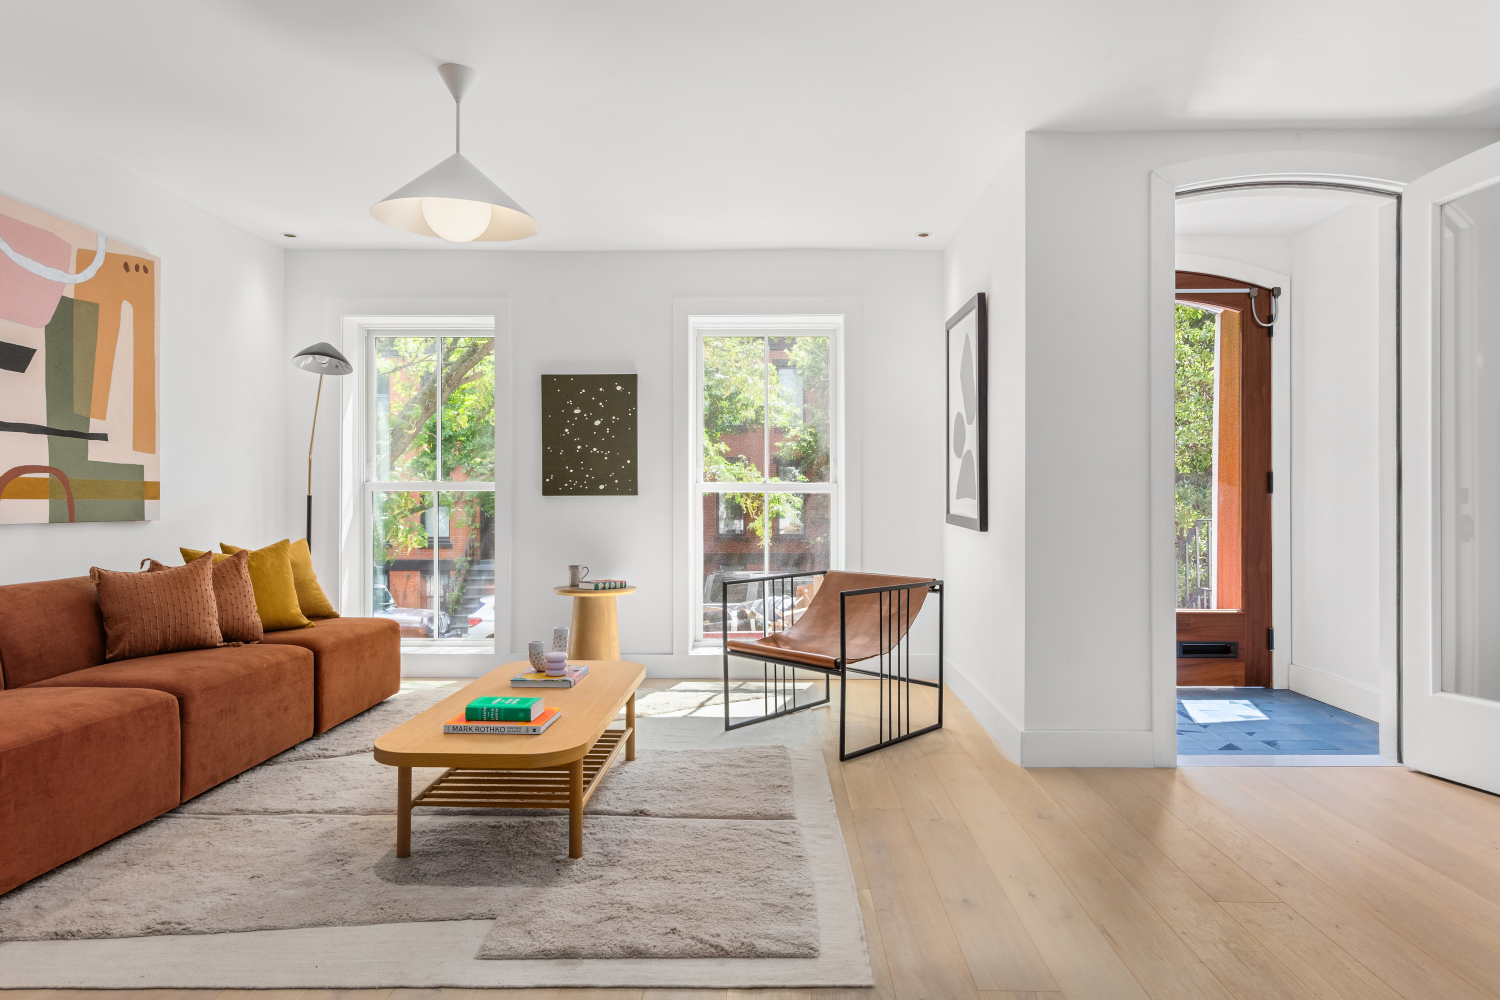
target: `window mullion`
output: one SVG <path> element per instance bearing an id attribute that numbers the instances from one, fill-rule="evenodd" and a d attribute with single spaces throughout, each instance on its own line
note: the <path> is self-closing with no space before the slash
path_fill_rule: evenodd
<path id="1" fill-rule="evenodd" d="M 762 480 L 769 483 L 771 477 L 771 459 L 769 442 L 771 409 L 770 402 L 770 377 L 771 363 L 769 355 L 769 335 L 763 338 L 763 380 L 765 395 L 763 418 L 763 438 L 764 442 Z M 762 490 L 762 507 L 765 530 L 762 539 L 762 572 L 769 572 L 769 550 L 771 530 L 771 522 L 769 506 L 769 491 Z"/>
<path id="2" fill-rule="evenodd" d="M 433 639 L 441 638 L 440 631 L 442 579 L 439 541 L 441 537 L 441 491 L 435 487 L 433 495 L 432 582 Z M 444 337 L 440 334 L 435 337 L 436 362 L 434 391 L 435 395 L 435 453 L 434 484 L 440 484 L 445 478 L 443 467 L 442 442 L 443 423 Z"/>

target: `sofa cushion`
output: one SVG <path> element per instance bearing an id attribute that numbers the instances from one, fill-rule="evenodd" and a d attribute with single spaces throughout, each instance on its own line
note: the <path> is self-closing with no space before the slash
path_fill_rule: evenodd
<path id="1" fill-rule="evenodd" d="M 398 692 L 400 684 L 400 627 L 394 620 L 380 618 L 354 618 L 321 619 L 314 629 L 266 632 L 262 643 L 297 646 L 311 651 L 315 659 L 316 681 L 315 710 L 315 730 L 321 733 Z"/>
<path id="2" fill-rule="evenodd" d="M 224 641 L 217 620 L 212 559 L 203 557 L 187 565 L 158 572 L 116 572 L 94 567 L 90 570 L 103 616 L 106 634 L 106 661 L 115 661 L 219 646 Z"/>
<path id="3" fill-rule="evenodd" d="M 79 669 L 96 666 L 105 662 L 105 631 L 94 587 L 87 577 L 0 586 L 0 667 L 6 688 L 16 688 Z"/>
<path id="4" fill-rule="evenodd" d="M 256 607 L 253 588 L 248 571 L 248 552 L 243 550 L 233 555 L 212 554 L 212 578 L 218 624 L 225 642 L 253 643 L 262 640 L 263 626 Z M 151 558 L 148 568 L 148 572 L 162 572 L 172 568 Z"/>
<path id="5" fill-rule="evenodd" d="M 187 651 L 118 661 L 37 682 L 31 687 L 72 687 L 144 688 L 171 693 L 178 701 L 182 735 L 181 796 L 183 802 L 313 735 L 314 655 L 301 647 L 258 645 Z"/>
<path id="6" fill-rule="evenodd" d="M 7 891 L 175 807 L 180 801 L 180 738 L 177 700 L 161 690 L 35 687 L 0 692 L 0 845 L 0 894 Z"/>
<path id="7" fill-rule="evenodd" d="M 283 540 L 260 549 L 250 550 L 248 567 L 254 590 L 257 608 L 265 631 L 312 627 L 313 623 L 301 611 L 291 564 L 289 540 Z M 221 550 L 232 555 L 241 548 L 221 543 Z"/>

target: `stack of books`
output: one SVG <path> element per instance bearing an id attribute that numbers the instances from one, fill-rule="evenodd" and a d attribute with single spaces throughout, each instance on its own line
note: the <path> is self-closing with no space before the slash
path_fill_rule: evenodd
<path id="1" fill-rule="evenodd" d="M 589 668 L 587 664 L 568 664 L 564 675 L 555 677 L 542 672 L 524 672 L 511 678 L 509 686 L 524 688 L 532 687 L 541 688 L 570 688 L 576 685 L 588 674 Z"/>
<path id="2" fill-rule="evenodd" d="M 576 589 L 599 591 L 605 590 L 624 589 L 629 585 L 622 579 L 598 579 L 580 581 Z"/>
<path id="3" fill-rule="evenodd" d="M 443 733 L 514 735 L 535 735 L 544 732 L 561 712 L 557 708 L 546 709 L 541 697 L 509 697 L 487 696 L 474 699 L 468 703 L 463 714 L 444 724 Z"/>

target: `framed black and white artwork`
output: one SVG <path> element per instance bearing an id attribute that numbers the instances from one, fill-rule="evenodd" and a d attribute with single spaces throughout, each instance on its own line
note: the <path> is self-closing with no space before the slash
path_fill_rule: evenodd
<path id="1" fill-rule="evenodd" d="M 542 492 L 544 496 L 638 496 L 637 435 L 637 377 L 634 373 L 613 375 L 542 375 Z"/>
<path id="2" fill-rule="evenodd" d="M 970 300 L 946 322 L 947 403 L 946 460 L 947 477 L 946 519 L 948 523 L 983 532 L 988 528 L 987 505 L 987 409 L 988 339 L 986 294 L 981 292 Z"/>

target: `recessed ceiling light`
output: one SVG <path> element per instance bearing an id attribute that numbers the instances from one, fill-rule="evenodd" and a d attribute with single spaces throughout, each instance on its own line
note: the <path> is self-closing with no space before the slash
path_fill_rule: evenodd
<path id="1" fill-rule="evenodd" d="M 924 238 L 930 236 L 930 233 L 926 232 L 920 232 L 915 235 Z"/>
<path id="2" fill-rule="evenodd" d="M 284 232 L 282 237 L 293 238 L 297 238 L 297 234 L 289 232 Z"/>

